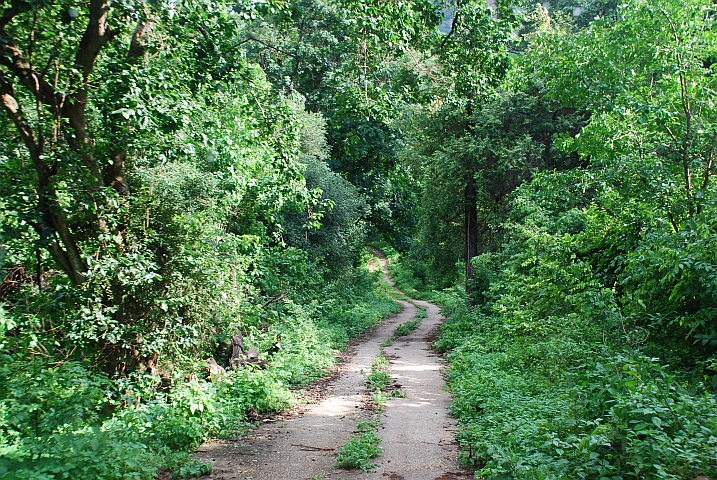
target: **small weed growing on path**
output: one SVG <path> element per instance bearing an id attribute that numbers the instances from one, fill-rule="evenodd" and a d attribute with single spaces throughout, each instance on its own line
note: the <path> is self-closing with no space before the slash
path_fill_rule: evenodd
<path id="1" fill-rule="evenodd" d="M 387 386 L 391 379 L 390 373 L 388 371 L 389 362 L 384 355 L 377 355 L 375 358 L 371 368 L 371 373 L 368 375 L 367 380 L 368 386 L 374 390 L 371 395 L 374 403 L 378 409 L 381 409 L 386 402 L 390 398 L 385 392 Z"/>
<path id="2" fill-rule="evenodd" d="M 395 390 L 391 390 L 390 397 L 393 398 L 407 398 L 407 395 L 399 390 L 397 389 L 393 389 Z"/>
<path id="3" fill-rule="evenodd" d="M 391 379 L 390 373 L 388 371 L 389 362 L 383 355 L 377 355 L 375 358 L 371 368 L 371 371 L 367 378 L 368 385 L 375 390 L 385 390 L 386 386 Z"/>
<path id="4" fill-rule="evenodd" d="M 396 337 L 406 336 L 418 327 L 419 321 L 414 319 L 413 321 L 407 322 L 398 326 L 394 331 L 393 336 Z"/>
<path id="5" fill-rule="evenodd" d="M 371 394 L 372 400 L 376 407 L 376 409 L 381 410 L 385 404 L 391 397 L 382 390 L 376 390 Z"/>
<path id="6" fill-rule="evenodd" d="M 340 448 L 337 457 L 337 466 L 345 468 L 358 468 L 364 471 L 368 471 L 378 466 L 370 461 L 371 460 L 378 457 L 381 453 L 380 440 L 374 429 L 368 429 L 370 430 L 361 432 Z"/>
<path id="7" fill-rule="evenodd" d="M 393 337 L 389 337 L 384 341 L 379 344 L 379 347 L 383 348 L 391 346 L 393 342 Z"/>
<path id="8" fill-rule="evenodd" d="M 389 284 L 385 280 L 381 279 L 379 282 L 379 287 L 392 299 L 396 301 L 402 301 L 409 302 L 412 300 L 402 292 Z"/>
<path id="9" fill-rule="evenodd" d="M 415 316 L 414 320 L 401 324 L 394 330 L 393 337 L 395 338 L 407 335 L 413 331 L 418 328 L 423 318 L 427 318 L 426 308 L 418 306 L 419 310 Z"/>
<path id="10" fill-rule="evenodd" d="M 381 426 L 381 422 L 377 419 L 371 420 L 367 418 L 364 418 L 357 424 L 356 429 L 357 432 L 366 432 L 377 429 Z"/>

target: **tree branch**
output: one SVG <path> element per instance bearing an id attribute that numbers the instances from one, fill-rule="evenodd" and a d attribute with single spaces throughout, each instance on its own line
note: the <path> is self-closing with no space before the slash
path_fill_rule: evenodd
<path id="1" fill-rule="evenodd" d="M 258 43 L 263 46 L 270 49 L 282 54 L 289 56 L 295 59 L 298 59 L 298 55 L 294 53 L 291 53 L 268 43 L 255 37 L 251 35 L 229 48 L 228 51 L 232 52 L 242 45 L 252 41 Z"/>
<path id="2" fill-rule="evenodd" d="M 57 107 L 61 100 L 56 93 L 53 87 L 46 81 L 42 75 L 35 71 L 31 65 L 25 58 L 20 50 L 5 31 L 4 29 L 0 29 L 0 63 L 16 76 L 21 83 L 34 95 L 37 100 L 52 107 L 55 112 Z"/>
<path id="3" fill-rule="evenodd" d="M 23 112 L 16 97 L 11 83 L 6 80 L 2 72 L 0 72 L 0 103 L 17 128 L 27 148 L 38 176 L 38 210 L 42 218 L 41 223 L 33 226 L 57 263 L 68 275 L 73 284 L 78 285 L 84 282 L 86 269 L 78 248 L 64 218 L 60 212 L 52 212 L 49 199 L 54 197 L 54 190 L 50 183 L 50 179 L 54 173 L 52 168 L 45 163 L 42 159 L 43 146 Z M 65 250 L 58 244 L 55 233 L 59 235 Z"/>
<path id="4" fill-rule="evenodd" d="M 83 78 L 86 85 L 100 51 L 104 44 L 117 34 L 108 28 L 107 22 L 107 18 L 109 7 L 109 0 L 91 0 L 90 5 L 90 19 L 86 30 L 80 42 L 76 55 L 75 64 L 83 73 Z"/>
<path id="5" fill-rule="evenodd" d="M 686 193 L 686 198 L 689 203 L 689 210 L 690 216 L 693 212 L 693 188 L 691 162 L 689 155 L 689 147 L 690 143 L 692 118 L 691 101 L 687 87 L 682 57 L 680 50 L 682 43 L 677 26 L 664 8 L 658 8 L 667 21 L 672 31 L 675 42 L 676 50 L 675 58 L 676 57 L 678 72 L 678 79 L 680 90 L 681 105 L 685 118 L 685 133 L 682 140 L 681 153 Z"/>
<path id="6" fill-rule="evenodd" d="M 41 159 L 42 146 L 36 136 L 32 127 L 27 119 L 24 115 L 15 95 L 14 90 L 11 83 L 6 80 L 2 72 L 0 72 L 0 102 L 17 128 L 23 141 L 28 149 L 33 162 Z"/>
<path id="7" fill-rule="evenodd" d="M 147 38 L 152 31 L 153 24 L 140 18 L 134 32 L 132 38 L 128 54 L 129 59 L 140 59 L 147 60 L 147 47 L 148 43 Z"/>
<path id="8" fill-rule="evenodd" d="M 0 15 L 0 30 L 3 30 L 8 23 L 16 16 L 21 13 L 29 11 L 31 6 L 30 2 L 24 2 L 12 1 L 11 6 L 3 11 L 2 17 Z"/>
<path id="9" fill-rule="evenodd" d="M 456 0 L 456 9 L 454 15 L 453 21 L 451 25 L 451 29 L 446 36 L 442 42 L 439 48 L 442 50 L 448 41 L 452 36 L 457 29 L 459 22 L 459 12 L 461 4 L 461 0 Z"/>

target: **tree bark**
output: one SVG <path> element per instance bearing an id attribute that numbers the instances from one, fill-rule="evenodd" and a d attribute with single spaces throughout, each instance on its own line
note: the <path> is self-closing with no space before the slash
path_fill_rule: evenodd
<path id="1" fill-rule="evenodd" d="M 100 52 L 104 45 L 116 35 L 109 27 L 107 21 L 110 0 L 90 0 L 89 5 L 89 21 L 75 53 L 75 66 L 82 74 L 82 82 L 68 93 L 59 93 L 31 63 L 5 29 L 14 17 L 31 9 L 12 6 L 4 11 L 0 20 L 0 65 L 6 69 L 0 72 L 0 104 L 15 125 L 26 147 L 38 177 L 37 188 L 39 221 L 33 225 L 42 243 L 60 268 L 66 273 L 73 284 L 79 285 L 85 282 L 87 268 L 75 238 L 67 222 L 62 207 L 57 203 L 53 180 L 56 170 L 43 156 L 45 144 L 40 123 L 34 128 L 23 111 L 13 87 L 13 77 L 34 96 L 39 113 L 42 106 L 48 107 L 56 123 L 60 124 L 61 117 L 67 119 L 73 135 L 68 135 L 68 144 L 81 158 L 89 178 L 88 184 L 91 195 L 97 199 L 106 200 L 105 186 L 107 181 L 120 193 L 128 192 L 125 177 L 125 151 L 112 152 L 113 161 L 104 174 L 94 152 L 94 143 L 89 131 L 86 115 L 89 80 Z M 92 211 L 89 220 L 90 228 L 105 230 L 104 222 Z"/>
<path id="2" fill-rule="evenodd" d="M 468 158 L 466 161 L 466 184 L 464 192 L 464 221 L 465 233 L 464 258 L 466 267 L 465 274 L 465 286 L 469 304 L 473 304 L 472 296 L 473 290 L 472 282 L 475 275 L 475 269 L 470 260 L 478 254 L 478 231 L 477 208 L 477 198 L 475 174 L 475 170 L 472 159 Z M 467 123 L 466 128 L 467 134 L 472 137 L 475 133 L 472 116 L 473 112 L 473 100 L 469 98 L 466 108 L 466 113 Z"/>
<path id="3" fill-rule="evenodd" d="M 465 245 L 465 257 L 466 269 L 465 273 L 466 279 L 466 293 L 469 299 L 469 303 L 473 290 L 472 282 L 475 275 L 475 269 L 470 260 L 478 255 L 478 231 L 477 208 L 476 183 L 473 170 L 469 168 L 466 174 L 466 185 L 464 193 L 464 201 Z"/>

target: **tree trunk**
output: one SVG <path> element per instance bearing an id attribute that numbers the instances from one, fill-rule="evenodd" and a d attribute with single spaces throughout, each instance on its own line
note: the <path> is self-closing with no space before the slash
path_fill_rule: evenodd
<path id="1" fill-rule="evenodd" d="M 476 189 L 474 173 L 471 168 L 467 170 L 466 177 L 466 186 L 464 194 L 464 214 L 465 236 L 465 249 L 464 247 L 466 268 L 465 274 L 466 278 L 466 293 L 470 302 L 472 303 L 471 296 L 473 292 L 472 280 L 475 276 L 475 269 L 470 260 L 478 254 L 478 230 Z"/>
<path id="2" fill-rule="evenodd" d="M 466 184 L 464 194 L 464 218 L 465 238 L 464 249 L 466 293 L 470 304 L 474 303 L 472 299 L 473 287 L 473 279 L 475 275 L 475 269 L 471 263 L 471 259 L 478 254 L 478 233 L 477 210 L 477 199 L 475 173 L 472 159 L 466 158 Z M 473 100 L 469 99 L 466 106 L 466 115 L 467 121 L 466 128 L 467 134 L 472 137 L 475 133 L 472 115 L 473 113 Z"/>

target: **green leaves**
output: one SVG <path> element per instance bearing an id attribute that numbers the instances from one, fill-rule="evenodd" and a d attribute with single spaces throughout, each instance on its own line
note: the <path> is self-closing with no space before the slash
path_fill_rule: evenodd
<path id="1" fill-rule="evenodd" d="M 342 0 L 341 3 L 345 10 L 349 13 L 354 30 L 352 37 L 356 40 L 370 43 L 370 49 L 382 49 L 388 47 L 389 50 L 405 51 L 411 48 L 421 50 L 420 42 L 431 41 L 432 34 L 442 19 L 440 11 L 434 2 L 421 0 L 415 1 L 394 0 L 387 2 L 359 2 L 348 0 Z"/>
<path id="2" fill-rule="evenodd" d="M 451 349 L 450 389 L 454 395 L 453 410 L 460 418 L 464 460 L 481 468 L 479 475 L 489 478 L 687 478 L 715 473 L 714 417 L 710 410 L 715 399 L 712 363 L 714 355 L 714 194 L 711 169 L 704 170 L 714 152 L 708 138 L 715 115 L 713 77 L 706 67 L 713 19 L 706 17 L 707 2 L 694 2 L 688 12 L 678 1 L 656 5 L 635 0 L 619 8 L 619 18 L 592 21 L 583 31 L 554 25 L 540 32 L 527 56 L 526 77 L 536 81 L 526 85 L 526 91 L 542 90 L 565 106 L 589 110 L 591 122 L 584 128 L 551 138 L 552 145 L 562 143 L 566 170 L 533 172 L 530 180 L 508 194 L 508 221 L 495 222 L 504 233 L 502 245 L 474 259 L 478 305 L 473 311 L 454 305 L 438 346 Z M 504 129 L 492 133 L 486 120 L 475 145 L 487 146 L 486 138 L 512 138 Z M 460 150 L 466 157 L 480 148 L 466 141 Z M 532 118 L 521 129 L 529 131 L 539 120 Z"/>
<path id="3" fill-rule="evenodd" d="M 582 106 L 593 111 L 593 119 L 576 143 L 581 154 L 592 157 L 594 162 L 617 163 L 635 178 L 632 195 L 646 189 L 645 202 L 650 197 L 660 202 L 659 208 L 671 217 L 676 228 L 700 208 L 701 200 L 713 194 L 705 189 L 712 174 L 705 169 L 713 152 L 712 139 L 714 135 L 714 78 L 704 66 L 715 46 L 712 32 L 714 19 L 707 14 L 708 2 L 695 1 L 689 5 L 668 3 L 655 6 L 648 2 L 634 1 L 620 8 L 621 21 L 613 23 L 603 20 L 593 23 L 586 30 L 573 34 L 557 29 L 545 31 L 538 42 L 540 48 L 531 57 L 539 74 L 549 79 L 548 88 L 552 94 L 569 104 Z"/>
<path id="4" fill-rule="evenodd" d="M 450 32 L 442 38 L 437 39 L 437 44 L 434 48 L 444 70 L 443 74 L 453 80 L 449 86 L 452 91 L 444 93 L 444 97 L 450 104 L 465 105 L 468 99 L 489 94 L 491 89 L 499 84 L 509 67 L 508 46 L 514 18 L 502 10 L 499 19 L 484 1 L 463 1 L 458 3 L 453 15 L 453 20 Z"/>
<path id="5" fill-rule="evenodd" d="M 571 143 L 571 147 L 601 170 L 604 183 L 599 201 L 610 217 L 630 228 L 622 234 L 634 239 L 636 250 L 627 255 L 627 266 L 620 278 L 637 310 L 656 315 L 652 320 L 682 330 L 684 335 L 698 334 L 701 342 L 710 343 L 714 331 L 706 319 L 715 300 L 712 273 L 714 261 L 698 252 L 711 250 L 713 228 L 711 219 L 715 196 L 711 159 L 714 155 L 715 119 L 715 90 L 708 59 L 714 50 L 713 17 L 706 12 L 710 7 L 707 2 L 693 2 L 688 6 L 670 2 L 657 5 L 635 0 L 621 7 L 619 21 L 612 23 L 606 19 L 594 22 L 583 31 L 571 33 L 558 29 L 543 31 L 538 41 L 541 53 L 536 49 L 532 55 L 537 71 L 550 77 L 548 90 L 559 99 L 593 110 L 591 122 Z"/>
<path id="6" fill-rule="evenodd" d="M 347 443 L 339 448 L 337 456 L 337 465 L 341 467 L 350 468 L 358 468 L 364 471 L 370 471 L 378 466 L 370 461 L 381 454 L 380 439 L 373 428 L 356 435 Z"/>

